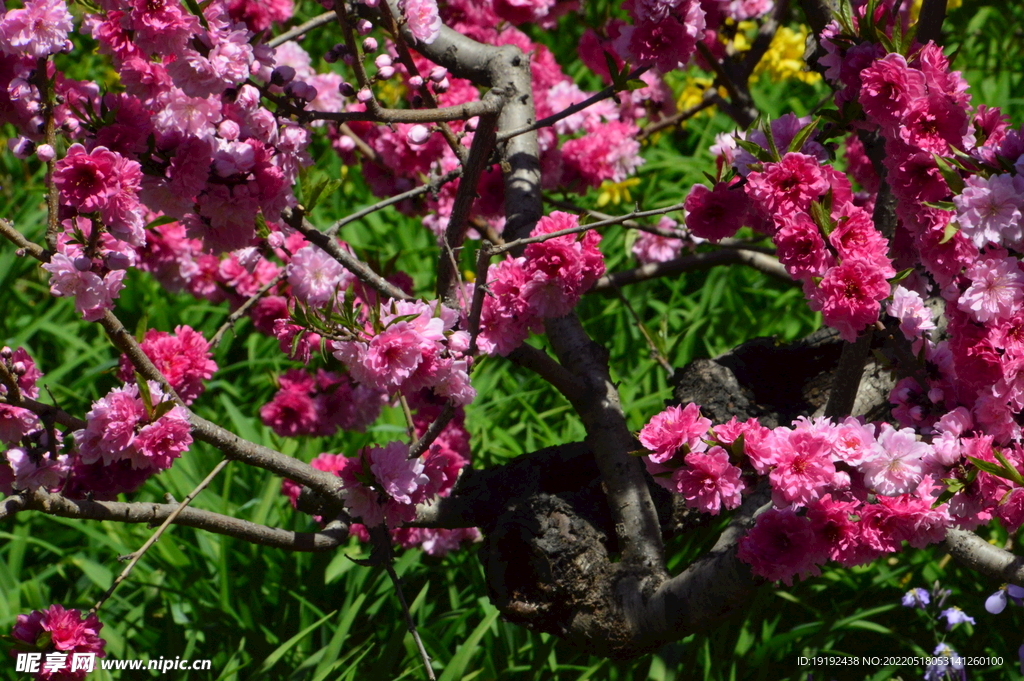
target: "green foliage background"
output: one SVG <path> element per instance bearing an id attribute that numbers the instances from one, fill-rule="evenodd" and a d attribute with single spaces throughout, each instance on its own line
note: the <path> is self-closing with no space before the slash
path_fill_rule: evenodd
<path id="1" fill-rule="evenodd" d="M 897 605 L 902 592 L 938 581 L 955 591 L 950 601 L 978 620 L 953 632 L 947 640 L 961 654 L 1003 656 L 1004 666 L 970 669 L 970 679 L 1020 679 L 1015 663 L 1024 620 L 1018 608 L 993 617 L 983 610 L 984 598 L 999 586 L 951 564 L 940 549 L 915 550 L 854 570 L 826 570 L 821 577 L 787 587 L 762 589 L 746 612 L 718 629 L 690 637 L 630 664 L 587 657 L 550 636 L 503 623 L 489 602 L 474 546 L 438 560 L 414 550 L 401 553 L 397 567 L 422 636 L 441 679 L 636 679 L 791 680 L 811 678 L 795 664 L 799 654 L 926 655 L 935 647 L 934 632 L 919 615 Z M 173 678 L 212 680 L 273 679 L 426 679 L 386 576 L 347 559 L 365 554 L 357 543 L 334 555 L 291 554 L 176 526 L 153 548 L 100 614 L 112 658 L 212 658 L 212 672 L 170 673 Z M 820 320 L 808 311 L 798 290 L 743 267 L 729 267 L 631 286 L 623 293 L 673 366 L 720 353 L 755 335 L 794 339 L 816 328 Z M 0 525 L 0 633 L 9 631 L 17 615 L 56 603 L 87 610 L 121 569 L 116 558 L 141 546 L 151 529 L 106 522 L 79 523 L 29 512 Z M 45 277 L 35 264 L 15 257 L 11 245 L 0 246 L 0 344 L 24 345 L 44 369 L 47 389 L 66 410 L 80 414 L 115 384 L 116 357 L 97 326 L 80 322 L 70 300 L 49 298 Z M 271 339 L 261 336 L 244 320 L 215 352 L 220 370 L 196 406 L 199 413 L 245 436 L 307 461 L 321 452 L 346 452 L 403 435 L 401 414 L 389 412 L 366 434 L 344 433 L 328 439 L 281 440 L 258 421 L 257 411 L 274 393 L 273 376 L 290 366 Z M 495 464 L 540 447 L 582 439 L 584 430 L 566 402 L 534 376 L 496 358 L 485 361 L 473 378 L 481 398 L 467 410 L 476 467 Z M 1019 126 L 1024 120 L 1022 31 L 1024 11 L 1019 2 L 967 2 L 947 22 L 948 46 L 960 49 L 957 64 L 973 84 L 975 101 L 1001 106 Z M 654 362 L 633 316 L 618 297 L 587 296 L 579 309 L 590 335 L 607 345 L 632 428 L 637 429 L 671 397 L 664 371 Z M 716 133 L 733 127 L 723 115 L 693 120 L 676 133 L 660 135 L 649 147 L 634 198 L 645 208 L 676 202 L 714 165 L 707 151 Z M 421 293 L 433 288 L 426 274 L 437 256 L 433 238 L 415 219 L 385 210 L 347 228 L 343 235 L 365 259 L 413 273 Z M 311 519 L 293 512 L 272 475 L 232 463 L 194 505 L 273 526 L 313 530 Z M 167 330 L 186 323 L 210 336 L 226 317 L 227 309 L 170 293 L 133 271 L 116 309 L 125 323 Z M 4 153 L 0 158 L 0 213 L 38 241 L 43 231 L 42 182 L 38 164 L 21 162 Z M 217 452 L 198 444 L 171 469 L 147 483 L 137 499 L 161 501 L 166 492 L 180 499 L 220 460 Z M 315 219 L 321 225 L 374 201 L 355 169 L 344 170 L 322 145 L 319 165 L 345 178 L 342 190 L 318 207 Z M 756 102 L 768 114 L 803 113 L 825 93 L 821 86 L 762 83 L 755 87 Z M 575 47 L 585 23 L 567 17 L 555 33 L 534 32 L 585 87 L 596 87 L 576 60 Z M 815 673 L 814 679 L 919 678 L 920 668 L 857 668 Z M 713 539 L 715 527 L 676 539 L 670 548 L 673 569 L 680 569 Z M 603 245 L 610 271 L 632 266 L 623 230 L 606 231 Z M 64 64 L 75 77 L 110 81 L 98 56 Z M 586 20 L 596 24 L 614 9 L 608 0 L 586 3 Z M 326 35 L 303 44 L 316 57 L 333 41 Z M 0 662 L 0 679 L 16 679 L 13 667 Z M 981 528 L 1001 545 L 1007 538 L 1001 530 Z M 304 17 L 319 11 L 309 2 L 301 7 Z"/>

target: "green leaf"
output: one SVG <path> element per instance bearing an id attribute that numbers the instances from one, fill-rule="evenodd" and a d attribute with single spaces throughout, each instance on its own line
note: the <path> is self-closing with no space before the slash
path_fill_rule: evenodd
<path id="1" fill-rule="evenodd" d="M 973 457 L 967 456 L 968 459 L 974 464 L 976 468 L 999 477 L 1016 482 L 1016 478 L 1021 477 L 1015 469 L 1012 473 L 1008 470 L 999 465 Z"/>
<path id="2" fill-rule="evenodd" d="M 137 372 L 135 372 L 136 383 L 138 387 L 139 393 L 144 405 L 148 419 L 152 421 L 153 409 L 152 395 L 146 379 Z"/>
<path id="3" fill-rule="evenodd" d="M 955 221 L 950 221 L 946 226 L 942 237 L 939 244 L 944 244 L 953 239 L 960 230 L 958 223 Z"/>
<path id="4" fill-rule="evenodd" d="M 1024 485 L 1024 478 L 1014 466 L 1009 463 L 1005 456 L 1000 450 L 993 448 L 993 454 L 1005 468 L 1010 477 L 1010 479 L 1019 485 Z"/>
<path id="5" fill-rule="evenodd" d="M 812 219 L 826 237 L 827 237 L 835 230 L 836 224 L 832 219 L 830 213 L 820 201 L 812 201 L 809 208 Z"/>
<path id="6" fill-rule="evenodd" d="M 325 616 L 304 629 L 277 648 L 266 658 L 256 673 L 257 677 L 264 674 L 268 671 L 290 650 L 315 629 L 337 613 L 339 611 L 335 610 Z"/>
<path id="7" fill-rule="evenodd" d="M 894 285 L 902 281 L 910 275 L 914 270 L 913 266 L 912 268 L 907 268 L 897 273 L 895 276 L 888 280 L 890 284 Z"/>
<path id="8" fill-rule="evenodd" d="M 791 142 L 788 148 L 788 152 L 799 152 L 810 137 L 813 135 L 821 121 L 821 117 L 816 117 L 812 122 L 800 130 Z"/>
<path id="9" fill-rule="evenodd" d="M 774 161 L 770 152 L 754 142 L 747 140 L 736 139 L 737 145 L 752 155 L 760 161 L 766 163 Z"/>
<path id="10" fill-rule="evenodd" d="M 946 159 L 933 152 L 932 155 L 944 180 L 950 189 L 955 194 L 960 194 L 964 188 L 964 182 L 959 174 L 950 164 Z"/>
<path id="11" fill-rule="evenodd" d="M 778 162 L 781 158 L 774 136 L 771 126 L 771 121 L 766 118 L 762 126 L 762 130 L 766 137 L 768 143 L 768 147 L 771 154 L 771 160 Z"/>
<path id="12" fill-rule="evenodd" d="M 484 635 L 499 616 L 500 612 L 492 606 L 483 606 L 491 611 L 460 646 L 452 659 L 445 667 L 443 672 L 437 681 L 455 681 L 463 678 L 464 671 L 470 660 L 479 647 L 480 641 Z"/>

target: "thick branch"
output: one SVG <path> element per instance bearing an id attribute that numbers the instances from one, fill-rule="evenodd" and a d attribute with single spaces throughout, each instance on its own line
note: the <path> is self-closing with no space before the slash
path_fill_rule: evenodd
<path id="1" fill-rule="evenodd" d="M 34 510 L 55 516 L 79 519 L 104 520 L 136 524 L 159 524 L 168 518 L 180 505 L 138 502 L 130 503 L 107 501 L 73 500 L 60 495 L 38 490 L 6 498 L 0 501 L 0 520 L 22 510 Z M 347 532 L 328 531 L 320 533 L 296 532 L 265 526 L 209 511 L 185 507 L 175 519 L 173 523 L 232 537 L 260 545 L 296 551 L 325 551 L 340 547 L 347 537 Z"/>
<path id="2" fill-rule="evenodd" d="M 941 36 L 941 31 L 947 9 L 947 0 L 923 0 L 917 25 L 917 40 L 922 43 L 927 43 L 931 41 L 938 43 Z"/>
<path id="3" fill-rule="evenodd" d="M 1014 584 L 1024 587 L 1024 557 L 1017 556 L 985 541 L 975 533 L 956 529 L 948 529 L 944 544 L 945 548 L 959 563 L 972 570 L 997 580 Z"/>
<path id="4" fill-rule="evenodd" d="M 309 116 L 310 120 L 325 120 L 337 122 L 365 121 L 387 123 L 428 123 L 462 121 L 478 116 L 482 116 L 496 113 L 501 104 L 495 106 L 495 102 L 486 97 L 481 100 L 468 102 L 451 107 L 418 109 L 391 109 L 378 107 L 373 111 L 319 112 L 310 112 Z"/>
<path id="5" fill-rule="evenodd" d="M 873 331 L 870 326 L 852 343 L 845 343 L 830 391 L 828 400 L 825 410 L 825 416 L 838 420 L 851 415 L 863 375 L 872 342 Z"/>

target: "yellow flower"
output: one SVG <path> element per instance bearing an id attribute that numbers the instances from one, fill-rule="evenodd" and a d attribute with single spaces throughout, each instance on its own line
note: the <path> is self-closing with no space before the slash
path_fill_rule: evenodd
<path id="1" fill-rule="evenodd" d="M 387 103 L 392 106 L 395 106 L 402 101 L 406 93 L 406 88 L 399 78 L 394 78 L 384 81 L 378 81 L 377 86 L 377 94 L 378 100 Z"/>
<path id="2" fill-rule="evenodd" d="M 628 202 L 632 200 L 629 189 L 640 184 L 640 178 L 630 178 L 618 183 L 614 183 L 607 180 L 603 182 L 600 187 L 601 192 L 598 197 L 596 206 L 599 208 L 611 203 L 617 205 L 624 201 Z"/>
<path id="3" fill-rule="evenodd" d="M 798 32 L 783 26 L 777 31 L 769 48 L 753 72 L 752 78 L 756 78 L 763 74 L 767 74 L 773 83 L 794 78 L 809 84 L 819 81 L 822 75 L 814 71 L 807 70 L 803 57 L 809 29 L 805 26 L 801 25 Z"/>
<path id="4" fill-rule="evenodd" d="M 913 0 L 910 6 L 910 23 L 913 24 L 917 22 L 923 4 L 923 0 Z M 946 10 L 949 11 L 959 8 L 963 5 L 963 0 L 947 0 Z"/>

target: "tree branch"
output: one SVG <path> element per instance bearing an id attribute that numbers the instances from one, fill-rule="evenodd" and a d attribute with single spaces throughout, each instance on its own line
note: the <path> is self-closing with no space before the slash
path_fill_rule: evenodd
<path id="1" fill-rule="evenodd" d="M 335 11 L 331 10 L 305 22 L 268 41 L 267 46 L 274 48 L 290 40 L 297 38 L 314 29 L 335 21 L 337 16 Z"/>
<path id="2" fill-rule="evenodd" d="M 451 107 L 416 109 L 394 109 L 378 107 L 373 111 L 322 112 L 318 111 L 308 112 L 310 120 L 324 120 L 338 122 L 369 121 L 391 124 L 396 123 L 435 123 L 467 120 L 474 117 L 495 114 L 500 105 L 495 106 L 494 99 L 490 100 L 485 96 L 483 100 L 472 101 Z"/>
<path id="3" fill-rule="evenodd" d="M 700 270 L 722 265 L 743 264 L 754 268 L 782 281 L 792 283 L 792 279 L 777 259 L 772 256 L 740 248 L 724 248 L 719 250 L 692 254 L 661 263 L 650 263 L 633 269 L 607 274 L 597 281 L 588 293 L 605 292 L 626 285 L 661 277 L 677 275 L 683 272 Z"/>
<path id="4" fill-rule="evenodd" d="M 0 521 L 22 510 L 33 510 L 56 516 L 79 519 L 104 520 L 135 524 L 154 524 L 164 522 L 180 505 L 139 502 L 131 503 L 107 501 L 75 500 L 41 490 L 8 497 L 0 501 Z M 186 506 L 174 520 L 174 524 L 186 526 L 236 538 L 259 545 L 304 552 L 332 550 L 342 545 L 347 537 L 347 531 L 295 532 L 266 526 L 204 510 Z"/>
<path id="5" fill-rule="evenodd" d="M 923 0 L 917 24 L 917 40 L 924 44 L 933 41 L 938 44 L 940 40 L 942 27 L 947 9 L 947 0 Z"/>
<path id="6" fill-rule="evenodd" d="M 1017 556 L 985 541 L 975 533 L 952 528 L 947 531 L 944 547 L 957 562 L 974 571 L 997 580 L 1024 587 L 1024 557 Z"/>

